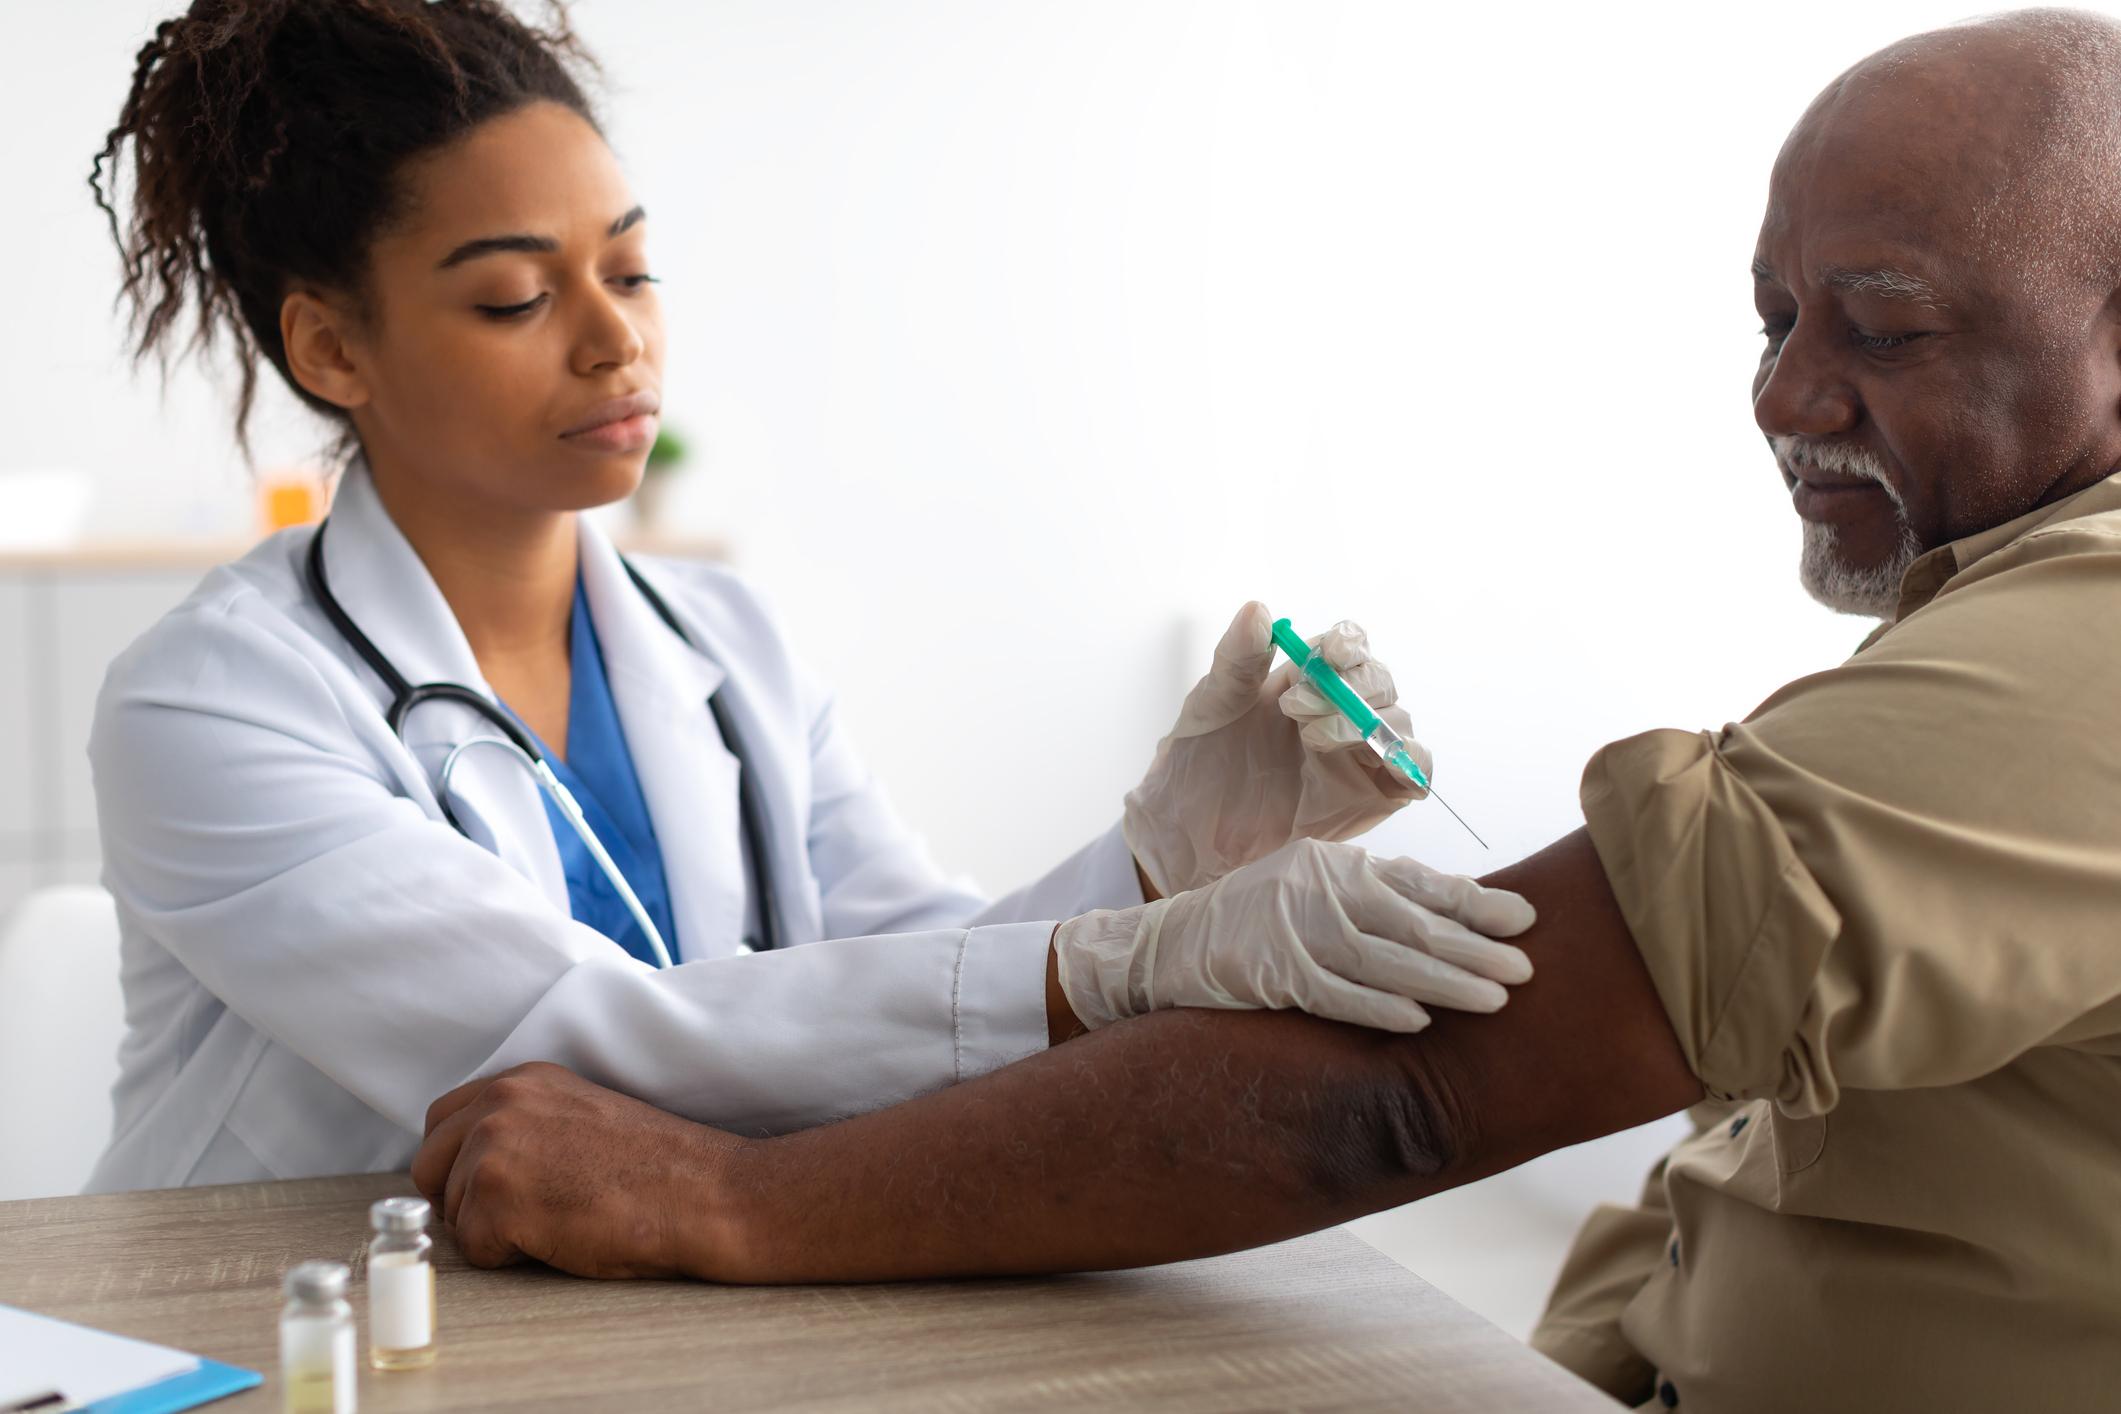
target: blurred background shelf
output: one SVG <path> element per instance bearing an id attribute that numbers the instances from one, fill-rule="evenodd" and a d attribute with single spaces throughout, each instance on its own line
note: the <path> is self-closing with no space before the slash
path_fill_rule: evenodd
<path id="1" fill-rule="evenodd" d="M 238 559 L 259 543 L 256 539 L 162 538 L 121 538 L 89 540 L 61 546 L 26 548 L 0 547 L 0 576 L 29 577 L 45 574 L 188 575 L 187 586 L 216 566 Z M 726 542 L 714 537 L 661 532 L 647 533 L 625 532 L 613 537 L 623 553 L 651 557 L 727 560 Z"/>
<path id="2" fill-rule="evenodd" d="M 31 890 L 60 884 L 97 882 L 100 857 L 86 747 L 95 699 L 111 659 L 184 598 L 210 569 L 246 554 L 256 540 L 171 537 L 86 540 L 62 546 L 0 549 L 0 689 L 0 920 Z M 625 553 L 650 557 L 727 560 L 727 545 L 720 538 L 691 535 L 621 533 L 615 537 Z"/>

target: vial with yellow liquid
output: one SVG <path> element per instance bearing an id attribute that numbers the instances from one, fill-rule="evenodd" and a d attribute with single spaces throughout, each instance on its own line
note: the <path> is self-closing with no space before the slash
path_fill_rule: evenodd
<path id="1" fill-rule="evenodd" d="M 355 1332 L 351 1307 L 345 1299 L 350 1273 L 344 1263 L 311 1260 L 295 1267 L 287 1274 L 285 1286 L 287 1301 L 280 1320 L 280 1343 L 284 1414 L 353 1414 L 356 1409 Z"/>
<path id="2" fill-rule="evenodd" d="M 371 1225 L 375 1234 L 368 1248 L 367 1277 L 369 1294 L 370 1364 L 378 1370 L 393 1371 L 424 1367 L 436 1359 L 434 1270 L 431 1259 L 433 1243 L 426 1232 L 431 1210 L 428 1201 L 413 1196 L 382 1199 L 371 1207 Z"/>

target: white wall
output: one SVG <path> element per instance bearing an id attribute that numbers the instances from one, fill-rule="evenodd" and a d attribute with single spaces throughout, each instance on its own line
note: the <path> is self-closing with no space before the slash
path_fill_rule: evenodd
<path id="1" fill-rule="evenodd" d="M 576 13 L 615 81 L 607 124 L 646 202 L 672 330 L 666 413 L 705 451 L 679 498 L 687 523 L 729 536 L 840 694 L 876 765 L 942 855 L 1002 887 L 1108 822 L 1214 632 L 1242 598 L 1260 596 L 1313 632 L 1342 614 L 1362 618 L 1399 675 L 1448 795 L 1496 846 L 1484 855 L 1427 806 L 1387 829 L 1388 842 L 1456 868 L 1502 863 L 1573 827 L 1579 767 L 1601 741 L 1658 725 L 1713 726 L 1742 715 L 1779 682 L 1842 657 L 1862 628 L 1809 605 L 1794 583 L 1798 531 L 1746 405 L 1757 340 L 1745 273 L 1771 156 L 1807 98 L 1846 63 L 1899 34 L 1957 17 L 1965 2 L 1439 8 L 1393 0 L 891 0 L 599 0 Z M 133 50 L 176 0 L 80 0 L 17 8 L 0 101 L 5 144 L 0 466 L 76 465 L 97 476 L 102 529 L 228 528 L 248 512 L 221 405 L 197 377 L 180 377 L 166 403 L 117 362 L 111 258 L 81 179 L 125 89 Z M 265 433 L 273 458 L 310 445 L 298 421 Z"/>
<path id="2" fill-rule="evenodd" d="M 1844 654 L 1860 630 L 1808 604 L 1794 585 L 1796 527 L 1745 406 L 1756 340 L 1744 273 L 1768 164 L 1787 124 L 1821 82 L 1880 41 L 1953 16 L 1959 3 L 1784 4 L 1768 16 L 1724 7 L 1469 9 L 1333 0 L 898 0 L 880 3 L 592 0 L 576 16 L 613 78 L 608 124 L 648 206 L 672 329 L 668 414 L 704 450 L 678 500 L 688 523 L 728 534 L 841 696 L 876 765 L 943 856 L 999 888 L 1105 823 L 1173 710 L 1182 671 L 1242 598 L 1259 595 L 1312 631 L 1345 614 L 1364 620 L 1402 679 L 1448 795 L 1497 847 L 1482 855 L 1435 809 L 1414 810 L 1388 838 L 1448 866 L 1486 867 L 1571 828 L 1580 763 L 1604 739 L 1657 725 L 1713 725 L 1742 714 L 1778 682 Z M 81 178 L 124 93 L 134 49 L 175 0 L 91 0 L 22 10 L 0 100 L 9 219 L 0 223 L 0 266 L 13 274 L 0 347 L 1 467 L 75 465 L 98 477 L 97 525 L 110 532 L 240 526 L 249 504 L 218 396 L 198 376 L 179 376 L 166 402 L 118 361 L 111 257 Z M 269 459 L 301 454 L 317 434 L 274 397 L 262 441 Z"/>

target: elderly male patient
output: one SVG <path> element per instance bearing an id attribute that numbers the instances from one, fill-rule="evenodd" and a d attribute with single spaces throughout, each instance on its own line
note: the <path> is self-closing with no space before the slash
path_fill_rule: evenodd
<path id="1" fill-rule="evenodd" d="M 1752 269 L 1765 336 L 1753 406 L 1803 526 L 1802 581 L 1818 599 L 1883 622 L 1845 663 L 1788 684 L 1741 723 L 1706 732 L 1656 731 L 1605 747 L 1583 775 L 1584 828 L 1489 879 L 1534 901 L 1536 975 L 1497 1016 L 1442 1015 L 1420 1035 L 1385 1035 L 1286 1013 L 1161 1013 L 1092 1032 L 976 1081 L 835 1125 L 773 1138 L 743 1139 L 671 1117 L 549 1066 L 475 1083 L 437 1101 L 416 1170 L 477 1262 L 526 1254 L 589 1274 L 676 1272 L 734 1282 L 848 1280 L 1109 1267 L 1191 1257 L 1284 1238 L 1489 1175 L 1547 1151 L 1689 1107 L 1698 1130 L 1656 1169 L 1640 1209 L 1594 1215 L 1569 1259 L 1534 1344 L 1623 1399 L 1707 1411 L 2121 1408 L 2121 475 L 2121 29 L 2098 17 L 2038 10 L 1916 36 L 1857 64 L 1807 109 L 1775 161 Z"/>

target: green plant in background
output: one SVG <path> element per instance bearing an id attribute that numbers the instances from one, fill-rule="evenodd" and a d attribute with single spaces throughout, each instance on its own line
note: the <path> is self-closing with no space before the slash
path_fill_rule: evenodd
<path id="1" fill-rule="evenodd" d="M 687 447 L 682 437 L 667 428 L 661 427 L 646 459 L 643 478 L 630 500 L 636 528 L 645 534 L 653 534 L 661 529 L 666 518 L 669 487 L 675 479 L 672 474 L 687 460 Z"/>
<path id="2" fill-rule="evenodd" d="M 666 427 L 659 427 L 658 435 L 649 452 L 645 466 L 645 473 L 652 475 L 662 475 L 674 470 L 688 456 L 685 441 Z"/>

